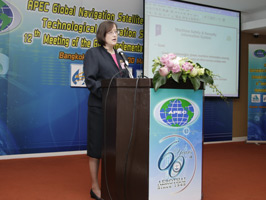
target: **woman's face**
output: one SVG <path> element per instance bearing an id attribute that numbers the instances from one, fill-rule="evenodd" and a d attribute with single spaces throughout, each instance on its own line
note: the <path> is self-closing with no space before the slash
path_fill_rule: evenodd
<path id="1" fill-rule="evenodd" d="M 117 29 L 115 25 L 114 24 L 112 30 L 106 33 L 105 40 L 106 43 L 105 46 L 110 46 L 112 47 L 116 45 L 117 41 L 118 34 Z"/>

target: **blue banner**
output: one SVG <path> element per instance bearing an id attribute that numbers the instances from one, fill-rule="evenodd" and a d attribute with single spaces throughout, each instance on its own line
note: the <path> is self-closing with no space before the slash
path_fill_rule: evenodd
<path id="1" fill-rule="evenodd" d="M 194 90 L 170 89 L 160 89 L 156 92 L 151 88 L 150 107 L 150 133 L 149 178 L 149 199 L 152 200 L 158 199 L 169 200 L 177 199 L 188 200 L 200 200 L 202 193 L 202 130 L 203 118 L 202 114 L 203 104 L 203 91 L 201 90 L 195 92 Z"/>
<path id="2" fill-rule="evenodd" d="M 86 86 L 81 82 L 85 80 L 81 70 L 84 56 L 87 49 L 98 45 L 95 35 L 99 24 L 105 20 L 112 20 L 118 24 L 119 33 L 117 46 L 123 49 L 129 58 L 130 66 L 135 76 L 141 74 L 143 65 L 143 25 L 142 10 L 132 2 L 127 2 L 129 9 L 107 0 L 95 1 L 51 0 L 47 1 L 19 0 L 0 0 L 0 131 L 0 155 L 78 150 L 85 150 L 87 141 L 87 103 L 89 92 L 87 88 L 79 88 Z"/>
<path id="3" fill-rule="evenodd" d="M 266 44 L 249 44 L 249 60 L 248 67 L 249 65 L 248 80 L 248 141 L 259 142 L 266 141 L 266 83 Z"/>

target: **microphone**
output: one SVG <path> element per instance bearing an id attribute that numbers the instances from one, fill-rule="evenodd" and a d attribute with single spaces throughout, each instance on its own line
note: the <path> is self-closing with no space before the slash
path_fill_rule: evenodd
<path id="1" fill-rule="evenodd" d="M 129 63 L 123 52 L 124 51 L 120 48 L 118 48 L 117 51 L 120 55 L 122 58 L 124 62 L 127 67 L 129 66 Z"/>
<path id="2" fill-rule="evenodd" d="M 125 64 L 125 66 L 129 74 L 130 79 L 131 78 L 134 78 L 130 71 L 128 69 L 129 63 L 125 55 L 124 54 L 122 49 L 120 48 L 118 48 L 117 51 L 122 58 Z"/>

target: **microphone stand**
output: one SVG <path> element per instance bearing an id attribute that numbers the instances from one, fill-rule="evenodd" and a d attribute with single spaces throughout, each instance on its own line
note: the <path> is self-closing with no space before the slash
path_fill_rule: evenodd
<path id="1" fill-rule="evenodd" d="M 128 66 L 125 62 L 125 66 L 128 72 L 130 78 L 134 78 L 131 72 L 129 71 Z"/>

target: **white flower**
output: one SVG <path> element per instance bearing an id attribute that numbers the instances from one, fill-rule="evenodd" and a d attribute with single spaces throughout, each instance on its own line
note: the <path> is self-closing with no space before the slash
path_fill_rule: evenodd
<path id="1" fill-rule="evenodd" d="M 190 73 L 191 78 L 192 77 L 196 77 L 198 74 L 198 69 L 197 68 L 193 68 Z"/>
<path id="2" fill-rule="evenodd" d="M 183 59 L 181 57 L 177 57 L 174 59 L 173 60 L 174 65 L 180 65 L 180 63 L 179 62 Z"/>
<path id="3" fill-rule="evenodd" d="M 199 76 L 204 75 L 205 71 L 205 68 L 199 68 L 198 70 L 198 74 Z"/>

